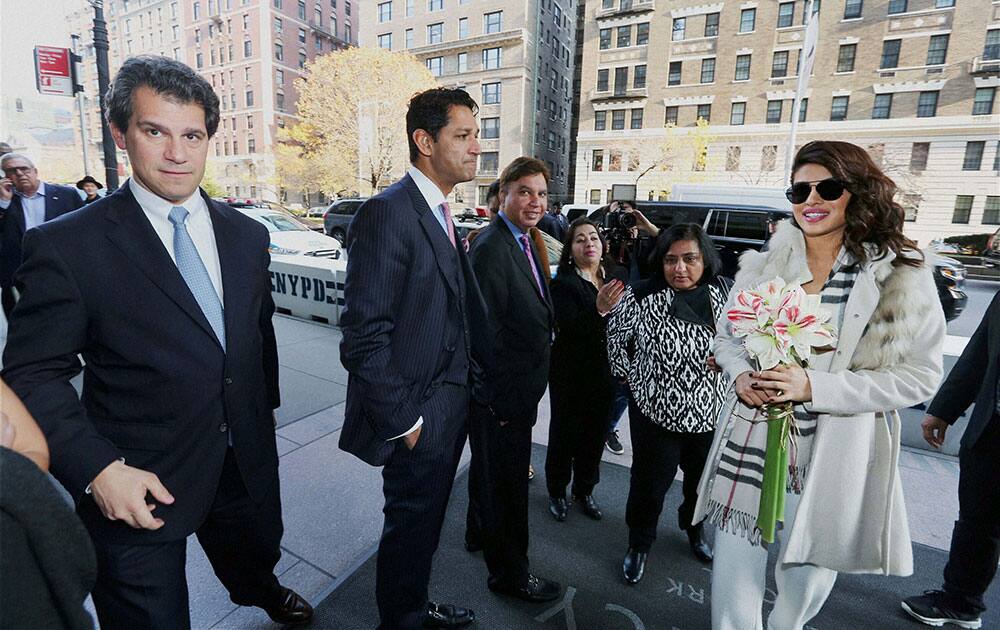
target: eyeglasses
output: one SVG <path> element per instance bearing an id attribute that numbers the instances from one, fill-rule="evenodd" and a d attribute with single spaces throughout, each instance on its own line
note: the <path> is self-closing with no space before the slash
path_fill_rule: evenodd
<path id="1" fill-rule="evenodd" d="M 832 201 L 839 199 L 846 188 L 846 184 L 839 180 L 832 178 L 822 180 L 810 182 L 798 182 L 794 184 L 785 191 L 786 198 L 793 204 L 800 204 L 805 202 L 809 197 L 814 187 L 823 200 Z"/>

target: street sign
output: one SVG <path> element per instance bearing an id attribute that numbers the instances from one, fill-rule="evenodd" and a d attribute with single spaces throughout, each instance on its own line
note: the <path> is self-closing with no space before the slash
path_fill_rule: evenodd
<path id="1" fill-rule="evenodd" d="M 70 96 L 74 95 L 70 52 L 69 48 L 61 48 L 45 46 L 36 46 L 34 52 L 36 75 L 36 86 L 40 94 Z"/>

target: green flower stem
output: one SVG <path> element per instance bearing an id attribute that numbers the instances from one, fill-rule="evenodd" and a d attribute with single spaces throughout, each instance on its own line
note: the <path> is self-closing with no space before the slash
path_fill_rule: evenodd
<path id="1" fill-rule="evenodd" d="M 784 521 L 784 508 L 788 470 L 788 437 L 793 421 L 791 402 L 778 405 L 770 405 L 766 406 L 767 416 L 767 440 L 763 478 L 757 524 L 764 542 L 774 543 L 777 523 Z"/>

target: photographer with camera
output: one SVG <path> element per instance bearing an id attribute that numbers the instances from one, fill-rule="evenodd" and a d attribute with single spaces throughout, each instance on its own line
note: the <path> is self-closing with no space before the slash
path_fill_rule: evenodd
<path id="1" fill-rule="evenodd" d="M 655 248 L 655 240 L 660 230 L 648 220 L 635 206 L 634 201 L 628 200 L 617 200 L 598 211 L 602 216 L 602 231 L 608 241 L 610 254 L 615 262 L 628 270 L 629 282 L 633 283 L 649 275 L 647 271 L 649 256 Z"/>

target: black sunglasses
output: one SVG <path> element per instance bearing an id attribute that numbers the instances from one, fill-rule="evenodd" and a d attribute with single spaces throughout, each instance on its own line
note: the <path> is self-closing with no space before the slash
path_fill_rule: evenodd
<path id="1" fill-rule="evenodd" d="M 846 188 L 846 184 L 839 180 L 833 178 L 829 178 L 815 182 L 798 182 L 786 189 L 785 194 L 787 199 L 794 204 L 800 204 L 805 202 L 810 196 L 813 186 L 823 200 L 832 201 L 839 199 Z"/>

